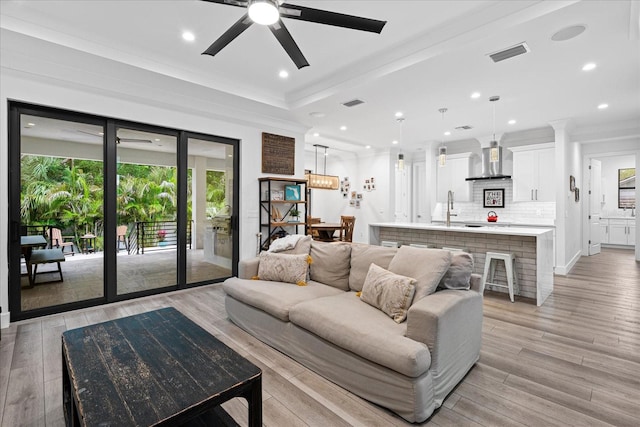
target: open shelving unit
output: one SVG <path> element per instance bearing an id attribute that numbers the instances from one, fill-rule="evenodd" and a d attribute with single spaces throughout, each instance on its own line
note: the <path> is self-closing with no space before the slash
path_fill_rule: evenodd
<path id="1" fill-rule="evenodd" d="M 307 206 L 307 179 L 271 177 L 259 177 L 260 223 L 260 250 L 267 250 L 274 239 L 290 234 L 305 234 L 306 230 Z M 294 220 L 290 213 L 295 207 L 299 212 L 298 220 Z M 301 233 L 298 227 L 302 227 Z"/>

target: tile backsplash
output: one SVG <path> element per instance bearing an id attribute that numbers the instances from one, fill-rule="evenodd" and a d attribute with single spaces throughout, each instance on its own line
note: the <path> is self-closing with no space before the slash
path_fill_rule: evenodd
<path id="1" fill-rule="evenodd" d="M 473 202 L 459 202 L 454 200 L 454 210 L 451 212 L 458 215 L 452 219 L 458 221 L 486 221 L 488 211 L 492 210 L 496 212 L 499 218 L 499 222 L 516 222 L 539 223 L 542 225 L 553 225 L 556 217 L 556 206 L 555 202 L 513 202 L 513 180 L 490 181 L 477 181 L 473 182 Z M 483 189 L 501 189 L 505 189 L 505 208 L 483 208 Z M 447 208 L 446 203 L 437 203 L 434 209 L 432 220 L 445 220 Z"/>

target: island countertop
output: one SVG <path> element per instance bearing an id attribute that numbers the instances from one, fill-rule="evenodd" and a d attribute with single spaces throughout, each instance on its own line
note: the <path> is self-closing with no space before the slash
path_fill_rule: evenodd
<path id="1" fill-rule="evenodd" d="M 515 269 L 517 276 L 516 294 L 522 297 L 535 299 L 537 305 L 542 305 L 553 290 L 554 242 L 554 229 L 550 228 L 484 225 L 468 227 L 464 225 L 452 225 L 402 222 L 369 223 L 369 243 L 375 245 L 415 245 L 431 247 L 464 250 L 474 257 L 474 272 L 483 275 L 487 252 L 508 252 L 516 257 Z M 498 288 L 487 285 L 488 289 L 504 292 L 504 288 Z"/>
<path id="2" fill-rule="evenodd" d="M 508 235 L 527 236 L 536 237 L 549 232 L 553 233 L 553 228 L 524 227 L 517 227 L 511 226 L 507 227 L 501 226 L 468 226 L 453 224 L 449 227 L 444 224 L 412 223 L 392 222 L 386 223 L 371 223 L 370 226 L 420 230 L 448 231 L 455 232 L 485 234 Z"/>

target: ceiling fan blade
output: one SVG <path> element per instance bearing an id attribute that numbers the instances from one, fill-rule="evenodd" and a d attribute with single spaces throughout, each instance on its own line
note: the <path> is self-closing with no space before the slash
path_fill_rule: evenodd
<path id="1" fill-rule="evenodd" d="M 249 18 L 248 14 L 246 14 L 231 27 L 221 36 L 206 50 L 202 54 L 214 56 L 249 27 L 253 24 L 253 21 Z"/>
<path id="2" fill-rule="evenodd" d="M 309 64 L 282 21 L 278 20 L 275 24 L 269 25 L 270 30 L 278 40 L 284 49 L 299 69 L 310 65 Z"/>
<path id="3" fill-rule="evenodd" d="M 283 3 L 279 9 L 281 17 L 306 21 L 335 26 L 357 30 L 380 33 L 387 22 L 373 19 L 310 8 L 288 3 Z"/>
<path id="4" fill-rule="evenodd" d="M 224 4 L 229 5 L 241 7 L 247 7 L 248 5 L 248 1 L 246 0 L 201 0 L 204 1 L 214 3 Z"/>

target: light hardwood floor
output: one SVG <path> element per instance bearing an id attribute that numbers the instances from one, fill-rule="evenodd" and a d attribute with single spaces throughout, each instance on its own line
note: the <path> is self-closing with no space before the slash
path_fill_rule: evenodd
<path id="1" fill-rule="evenodd" d="M 507 295 L 486 292 L 484 302 L 483 342 L 481 359 L 435 414 L 424 424 L 436 426 L 503 426 L 508 425 L 557 426 L 640 425 L 640 264 L 633 260 L 633 251 L 606 249 L 602 254 L 580 260 L 569 276 L 555 278 L 555 291 L 541 308 L 528 301 L 508 302 Z M 226 319 L 221 285 L 209 286 L 16 323 L 3 331 L 0 346 L 0 405 L 2 426 L 63 426 L 61 387 L 61 362 L 60 335 L 64 330 L 172 305 L 263 369 L 263 400 L 264 424 L 270 426 L 397 426 L 406 424 L 402 419 L 334 385 L 245 333 Z M 237 399 L 226 404 L 225 409 L 242 425 L 246 425 L 246 406 L 244 401 Z"/>

